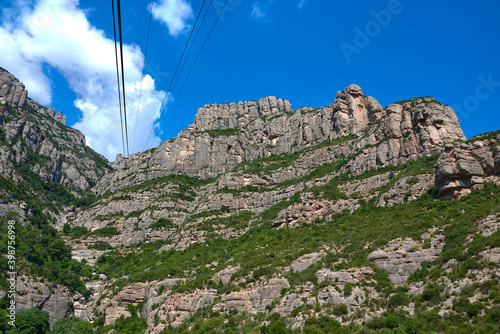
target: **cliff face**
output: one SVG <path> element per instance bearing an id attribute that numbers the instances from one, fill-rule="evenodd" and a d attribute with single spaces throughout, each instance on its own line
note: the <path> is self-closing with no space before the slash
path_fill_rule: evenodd
<path id="1" fill-rule="evenodd" d="M 455 114 L 451 108 L 443 105 L 428 97 L 391 105 L 384 109 L 374 98 L 364 96 L 361 87 L 351 85 L 341 92 L 337 92 L 337 96 L 331 105 L 317 109 L 304 107 L 294 111 L 288 101 L 269 96 L 260 100 L 218 105 L 211 104 L 199 109 L 194 122 L 188 129 L 181 131 L 177 137 L 162 143 L 157 149 L 131 156 L 117 164 L 114 172 L 104 176 L 93 190 L 97 193 L 112 191 L 158 177 L 179 173 L 194 177 L 211 178 L 233 169 L 240 163 L 258 158 L 299 151 L 325 141 L 350 136 L 357 138 L 352 150 L 362 150 L 362 154 L 352 161 L 348 167 L 356 174 L 375 168 L 401 163 L 429 153 L 432 149 L 458 139 L 465 139 Z"/>
<path id="2" fill-rule="evenodd" d="M 0 103 L 4 104 L 6 103 L 10 105 L 16 109 L 24 109 L 27 101 L 28 93 L 25 89 L 25 86 L 21 83 L 11 74 L 4 69 L 0 67 Z"/>
<path id="3" fill-rule="evenodd" d="M 482 188 L 485 181 L 496 179 L 500 174 L 500 134 L 496 133 L 476 136 L 466 143 L 461 142 L 445 144 L 445 152 L 440 156 L 436 166 L 436 175 L 435 180 L 438 192 L 438 196 L 443 199 L 456 199 L 464 195 L 469 194 L 472 190 Z"/>
<path id="4" fill-rule="evenodd" d="M 110 168 L 105 159 L 90 149 L 85 143 L 85 139 L 82 133 L 65 125 L 66 117 L 60 112 L 40 106 L 37 102 L 28 98 L 25 88 L 14 76 L 0 68 L 0 119 L 1 133 L 3 140 L 0 147 L 0 174 L 7 179 L 20 180 L 21 176 L 16 171 L 16 166 L 20 165 L 29 166 L 30 170 L 37 174 L 46 182 L 53 182 L 61 184 L 76 193 L 86 190 L 98 180 Z"/>

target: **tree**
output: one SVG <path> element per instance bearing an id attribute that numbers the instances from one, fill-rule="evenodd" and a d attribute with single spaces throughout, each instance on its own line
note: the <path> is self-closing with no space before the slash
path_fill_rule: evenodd
<path id="1" fill-rule="evenodd" d="M 19 334 L 44 334 L 49 332 L 49 316 L 48 312 L 42 311 L 35 307 L 24 311 L 16 313 L 16 329 Z"/>
<path id="2" fill-rule="evenodd" d="M 82 320 L 74 316 L 69 317 L 57 320 L 53 325 L 53 334 L 92 334 L 94 333 L 92 325 L 88 322 Z"/>
<path id="3" fill-rule="evenodd" d="M 65 258 L 71 258 L 71 247 L 64 242 L 65 241 L 61 239 L 57 239 L 51 243 L 49 247 L 49 251 L 53 258 L 61 260 Z"/>

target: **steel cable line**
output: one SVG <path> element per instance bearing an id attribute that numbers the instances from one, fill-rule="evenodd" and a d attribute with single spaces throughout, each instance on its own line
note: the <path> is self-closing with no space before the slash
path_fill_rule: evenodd
<path id="1" fill-rule="evenodd" d="M 155 118 L 155 121 L 153 122 L 151 130 L 144 145 L 143 149 L 143 151 L 150 139 L 155 127 L 156 123 L 158 120 L 161 114 L 161 110 L 162 110 L 169 95 L 170 89 L 173 83 L 180 66 L 181 63 L 190 41 L 198 21 L 204 7 L 206 0 L 203 1 L 203 2 L 192 29 L 191 30 L 190 34 L 183 51 L 175 70 L 174 74 L 167 90 L 164 98 Z"/>
<path id="2" fill-rule="evenodd" d="M 121 15 L 120 0 L 117 0 L 117 4 L 118 24 L 119 28 L 120 48 L 121 67 L 122 71 L 121 73 L 122 77 L 122 87 L 123 95 L 124 115 L 125 135 L 126 139 L 127 153 L 127 157 L 129 154 L 128 131 L 127 123 L 126 110 L 126 102 L 125 85 L 124 72 L 123 49 L 122 27 L 121 20 Z"/>
<path id="3" fill-rule="evenodd" d="M 194 62 L 191 67 L 189 72 L 184 81 L 177 95 L 176 99 L 167 112 L 165 117 L 167 118 L 169 114 L 172 110 L 178 100 L 178 98 L 180 95 L 186 83 L 196 64 L 213 31 L 226 5 L 228 1 L 229 0 L 226 0 L 213 25 L 202 46 Z M 160 157 L 160 162 L 159 166 L 161 167 L 163 160 L 163 154 L 161 154 Z"/>
<path id="4" fill-rule="evenodd" d="M 211 5 L 213 1 L 214 0 L 211 0 L 207 7 L 207 9 L 204 15 L 201 23 L 198 28 L 197 32 L 194 38 L 186 57 L 185 57 L 184 61 L 182 65 L 179 73 L 182 73 L 183 70 L 191 53 L 191 52 L 196 41 L 202 26 L 206 18 Z M 180 75 L 178 75 L 172 87 L 172 91 L 176 89 L 175 88 L 179 79 Z"/>
<path id="5" fill-rule="evenodd" d="M 115 11 L 114 0 L 112 0 L 112 8 L 113 24 L 115 53 L 116 66 L 117 78 L 117 83 L 118 87 L 117 88 L 119 103 L 120 117 L 120 121 L 122 137 L 123 154 L 126 155 L 125 150 L 125 144 L 124 135 L 123 124 L 121 97 L 120 89 L 119 68 L 117 46 L 116 32 L 115 13 Z"/>
<path id="6" fill-rule="evenodd" d="M 207 37 L 195 60 L 190 69 L 178 93 L 177 92 L 177 97 L 176 99 L 168 111 L 165 116 L 165 119 L 169 115 L 176 103 L 185 85 L 195 66 L 203 50 L 207 43 L 209 38 L 213 31 L 225 7 L 228 1 L 229 0 L 226 0 L 223 7 L 222 8 Z"/>
<path id="7" fill-rule="evenodd" d="M 148 50 L 148 47 L 150 31 L 152 18 L 152 13 L 154 4 L 154 0 L 152 0 L 150 4 L 150 8 L 149 19 L 147 34 L 144 59 L 144 64 L 142 68 L 141 81 L 138 105 L 136 114 L 134 131 L 133 144 L 133 150 L 135 147 L 135 143 L 137 128 L 137 121 L 139 116 L 139 112 L 141 107 L 141 100 L 143 85 L 144 70 L 146 62 Z"/>

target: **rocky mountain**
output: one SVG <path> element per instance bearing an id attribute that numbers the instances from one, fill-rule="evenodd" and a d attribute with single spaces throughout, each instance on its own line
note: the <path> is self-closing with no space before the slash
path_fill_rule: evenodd
<path id="1" fill-rule="evenodd" d="M 288 101 L 269 96 L 260 100 L 226 104 L 209 104 L 199 109 L 193 124 L 155 149 L 124 158 L 120 156 L 110 165 L 85 145 L 82 134 L 64 125 L 63 115 L 42 107 L 26 96 L 23 85 L 4 70 L 0 91 L 2 136 L 2 185 L 4 213 L 18 222 L 20 274 L 18 278 L 17 310 L 43 319 L 45 310 L 53 330 L 81 328 L 75 332 L 158 333 L 309 333 L 357 332 L 362 333 L 416 333 L 460 331 L 494 333 L 500 331 L 500 292 L 498 285 L 500 250 L 500 133 L 489 133 L 466 140 L 453 109 L 427 96 L 382 106 L 372 97 L 367 96 L 354 84 L 337 93 L 331 105 L 317 109 L 304 107 L 294 110 Z M 13 182 L 29 174 L 35 186 Z M 6 236 L 6 218 L 1 227 Z M 1 287 L 7 291 L 4 277 Z"/>
<path id="2" fill-rule="evenodd" d="M 95 189 L 98 193 L 113 191 L 148 180 L 176 173 L 180 173 L 193 177 L 210 178 L 233 170 L 238 164 L 258 158 L 292 152 L 297 152 L 325 141 L 351 136 L 357 137 L 353 150 L 363 149 L 363 153 L 345 167 L 356 173 L 379 167 L 401 163 L 428 154 L 434 147 L 441 147 L 447 142 L 465 138 L 453 110 L 429 97 L 392 104 L 385 109 L 372 97 L 363 95 L 361 88 L 355 85 L 351 85 L 343 91 L 337 93 L 337 97 L 330 106 L 317 109 L 304 107 L 294 111 L 288 101 L 269 96 L 260 100 L 226 104 L 211 104 L 199 109 L 194 123 L 176 137 L 161 144 L 157 149 L 134 155 L 125 160 L 118 159 L 115 172 L 104 176 Z"/>
<path id="3" fill-rule="evenodd" d="M 22 164 L 41 177 L 44 182 L 53 182 L 61 184 L 76 194 L 88 189 L 97 182 L 110 167 L 106 160 L 86 146 L 83 134 L 79 131 L 66 126 L 66 118 L 61 111 L 55 113 L 54 109 L 48 109 L 41 106 L 35 101 L 27 97 L 28 93 L 23 85 L 11 74 L 0 67 L 0 120 L 2 141 L 0 163 L 0 170 L 3 177 L 17 181 L 21 176 L 16 171 L 16 164 Z"/>

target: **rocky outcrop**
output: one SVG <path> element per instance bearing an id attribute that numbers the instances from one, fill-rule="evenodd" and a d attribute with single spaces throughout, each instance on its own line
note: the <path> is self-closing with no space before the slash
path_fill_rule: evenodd
<path id="1" fill-rule="evenodd" d="M 345 285 L 347 283 L 353 284 L 358 283 L 363 280 L 367 281 L 371 281 L 371 278 L 375 273 L 372 268 L 368 267 L 355 267 L 347 270 L 337 271 L 332 271 L 329 269 L 322 269 L 315 273 L 318 279 L 318 283 L 321 283 L 327 281 L 341 285 Z"/>
<path id="2" fill-rule="evenodd" d="M 382 117 L 383 109 L 379 103 L 373 98 L 369 96 L 365 97 L 362 90 L 359 86 L 352 84 L 343 91 L 341 92 L 337 92 L 336 98 L 332 104 L 334 132 L 340 137 L 359 133 L 361 131 L 370 123 L 380 119 Z"/>
<path id="3" fill-rule="evenodd" d="M 394 240 L 388 243 L 385 249 L 381 250 L 377 250 L 369 254 L 367 259 L 375 264 L 378 268 L 387 272 L 391 281 L 395 284 L 400 284 L 405 282 L 411 274 L 421 268 L 421 263 L 425 261 L 432 261 L 440 255 L 442 250 L 443 244 L 442 242 L 443 236 L 428 233 L 421 236 L 425 243 L 416 242 L 409 238 L 403 240 L 399 239 Z M 426 246 L 425 239 L 428 239 Z"/>
<path id="4" fill-rule="evenodd" d="M 0 143 L 0 174 L 8 179 L 21 180 L 22 176 L 16 172 L 18 165 L 26 165 L 46 182 L 55 182 L 65 185 L 76 194 L 91 187 L 110 167 L 104 158 L 86 146 L 85 138 L 82 133 L 65 125 L 66 119 L 60 111 L 56 113 L 53 108 L 48 109 L 40 105 L 35 101 L 27 97 L 27 92 L 22 84 L 9 73 L 0 68 L 0 122 L 2 137 L 5 136 L 5 142 Z"/>
<path id="5" fill-rule="evenodd" d="M 373 97 L 364 96 L 360 86 L 351 85 L 339 93 L 331 105 L 317 109 L 304 107 L 294 111 L 288 101 L 269 96 L 260 100 L 226 104 L 211 104 L 199 109 L 194 123 L 176 137 L 161 144 L 157 149 L 130 156 L 116 165 L 116 171 L 105 175 L 94 189 L 96 193 L 113 191 L 151 179 L 175 173 L 180 173 L 195 177 L 210 178 L 232 170 L 240 163 L 261 157 L 299 151 L 324 141 L 350 136 L 355 139 L 347 152 L 353 159 L 344 167 L 356 173 L 383 166 L 393 165 L 423 156 L 435 154 L 433 149 L 442 147 L 445 143 L 460 139 L 465 139 L 453 110 L 429 97 L 415 99 L 391 105 L 384 109 Z"/>
<path id="6" fill-rule="evenodd" d="M 66 116 L 63 115 L 61 110 L 56 113 L 54 108 L 50 108 L 48 109 L 40 106 L 34 101 L 30 99 L 29 98 L 29 103 L 32 108 L 37 109 L 37 112 L 48 117 L 52 118 L 58 122 L 64 125 L 66 125 Z"/>
<path id="7" fill-rule="evenodd" d="M 28 92 L 23 84 L 18 81 L 14 76 L 2 68 L 0 66 L 0 103 L 9 105 L 16 109 L 21 110 L 25 107 L 27 100 Z"/>
<path id="8" fill-rule="evenodd" d="M 301 272 L 305 270 L 309 267 L 316 262 L 321 259 L 322 255 L 323 256 L 327 254 L 323 251 L 316 253 L 306 254 L 300 257 L 296 260 L 290 265 L 290 270 L 294 272 Z"/>
<path id="9" fill-rule="evenodd" d="M 72 299 L 67 288 L 39 280 L 34 280 L 33 278 L 25 276 L 19 276 L 17 280 L 17 293 L 16 297 L 17 307 L 17 311 L 21 311 L 36 307 L 49 313 L 49 321 L 51 325 L 57 320 L 63 318 L 69 314 L 69 304 Z"/>
<path id="10" fill-rule="evenodd" d="M 486 180 L 497 181 L 500 174 L 500 134 L 488 134 L 472 138 L 468 143 L 460 142 L 450 143 L 445 146 L 445 151 L 440 157 L 436 165 L 436 171 L 435 182 L 439 197 L 443 199 L 455 199 L 467 194 L 474 190 L 482 187 Z"/>
<path id="11" fill-rule="evenodd" d="M 129 303 L 136 306 L 140 303 L 143 302 L 146 296 L 147 284 L 143 283 L 136 283 L 129 286 L 124 287 L 118 294 L 111 299 L 108 298 L 104 299 L 98 309 L 99 312 L 105 315 L 106 320 L 106 324 L 111 324 L 115 322 L 118 317 L 123 316 L 128 317 L 131 315 L 129 311 L 126 307 Z"/>

